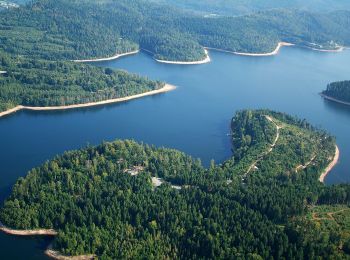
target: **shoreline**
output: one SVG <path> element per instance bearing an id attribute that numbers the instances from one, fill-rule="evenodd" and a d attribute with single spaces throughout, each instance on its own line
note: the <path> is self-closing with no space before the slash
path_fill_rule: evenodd
<path id="1" fill-rule="evenodd" d="M 55 236 L 59 233 L 52 229 L 44 229 L 26 230 L 22 230 L 12 229 L 7 227 L 0 222 L 0 231 L 10 235 L 25 236 L 36 236 L 40 235 L 45 236 Z"/>
<path id="2" fill-rule="evenodd" d="M 271 52 L 267 53 L 250 53 L 238 52 L 230 51 L 222 49 L 209 47 L 203 47 L 208 50 L 212 50 L 220 52 L 228 53 L 241 56 L 260 57 L 265 57 L 278 55 L 282 47 L 291 47 L 293 46 L 311 50 L 320 52 L 337 53 L 341 52 L 349 48 L 342 46 L 337 49 L 331 50 L 323 49 L 319 49 L 306 46 L 303 46 L 291 43 L 285 42 L 279 42 L 275 50 Z"/>
<path id="3" fill-rule="evenodd" d="M 314 51 L 323 52 L 336 53 L 344 51 L 346 48 L 347 47 L 341 46 L 337 49 L 320 49 L 307 46 L 300 46 L 300 47 L 313 50 Z"/>
<path id="4" fill-rule="evenodd" d="M 4 232 L 5 234 L 19 236 L 55 236 L 59 233 L 53 229 L 46 229 L 26 230 L 22 230 L 12 229 L 7 227 L 0 222 L 0 231 Z M 71 256 L 66 256 L 62 254 L 58 251 L 53 250 L 52 248 L 52 244 L 50 244 L 44 253 L 49 257 L 54 259 L 61 260 L 85 260 L 94 259 L 96 255 L 91 255 Z"/>
<path id="5" fill-rule="evenodd" d="M 205 50 L 206 58 L 200 61 L 187 61 L 189 62 L 183 61 L 175 61 L 161 60 L 153 58 L 157 61 L 157 62 L 166 64 L 183 65 L 197 65 L 201 64 L 210 63 L 211 61 L 211 59 L 209 55 L 208 50 L 204 48 Z"/>
<path id="6" fill-rule="evenodd" d="M 335 102 L 341 104 L 350 106 L 350 102 L 343 101 L 329 96 L 322 93 L 320 93 L 320 96 L 327 100 Z"/>
<path id="7" fill-rule="evenodd" d="M 94 62 L 109 61 L 117 59 L 125 56 L 134 55 L 138 53 L 139 53 L 140 50 L 135 50 L 130 52 L 119 54 L 115 54 L 114 56 L 103 58 L 90 59 L 80 60 L 73 60 L 73 62 L 79 63 Z"/>
<path id="8" fill-rule="evenodd" d="M 0 118 L 4 116 L 8 115 L 21 110 L 43 111 L 62 110 L 67 110 L 71 109 L 91 107 L 104 105 L 108 104 L 124 102 L 143 97 L 155 95 L 168 92 L 176 89 L 176 86 L 174 86 L 169 84 L 165 84 L 162 88 L 142 93 L 124 97 L 105 100 L 103 101 L 92 102 L 72 105 L 62 106 L 37 107 L 28 106 L 24 106 L 20 105 L 8 110 L 1 112 L 0 113 Z"/>
<path id="9" fill-rule="evenodd" d="M 274 51 L 266 53 L 250 53 L 238 52 L 230 51 L 222 49 L 207 47 L 205 47 L 205 49 L 218 51 L 221 52 L 230 53 L 236 55 L 242 56 L 261 57 L 273 56 L 277 55 L 282 47 L 295 46 L 295 44 L 284 42 L 279 42 L 277 46 Z"/>
<path id="10" fill-rule="evenodd" d="M 336 148 L 335 153 L 333 159 L 323 172 L 320 176 L 319 179 L 320 182 L 324 183 L 325 179 L 327 176 L 332 170 L 335 167 L 339 160 L 340 155 L 340 151 L 338 146 L 336 144 Z"/>
<path id="11" fill-rule="evenodd" d="M 92 254 L 88 255 L 70 256 L 63 255 L 63 254 L 58 251 L 52 249 L 52 244 L 50 244 L 47 249 L 46 249 L 44 253 L 49 257 L 53 259 L 62 260 L 86 260 L 95 259 L 96 257 L 97 256 Z"/>
<path id="12" fill-rule="evenodd" d="M 294 46 L 294 44 L 285 42 L 279 42 L 277 46 L 274 51 L 267 53 L 248 53 L 234 52 L 234 54 L 242 56 L 262 57 L 269 56 L 273 56 L 277 55 L 282 47 L 287 47 Z"/>
<path id="13" fill-rule="evenodd" d="M 138 54 L 141 50 L 146 52 L 152 54 L 154 60 L 160 63 L 166 64 L 183 65 L 197 65 L 204 64 L 212 62 L 211 61 L 208 50 L 213 50 L 226 53 L 230 53 L 236 55 L 242 56 L 259 57 L 265 57 L 278 55 L 282 47 L 289 47 L 294 46 L 308 49 L 320 52 L 341 52 L 348 48 L 341 46 L 337 49 L 331 50 L 326 50 L 305 46 L 300 46 L 292 43 L 284 42 L 279 42 L 276 47 L 272 52 L 264 53 L 256 53 L 240 52 L 230 51 L 223 49 L 216 48 L 210 47 L 203 47 L 205 50 L 206 58 L 202 60 L 198 61 L 176 61 L 162 60 L 154 58 L 154 53 L 146 49 L 142 48 L 138 50 L 120 54 L 116 54 L 113 56 L 104 58 L 100 58 L 80 60 L 72 60 L 73 62 L 80 63 L 94 62 L 109 61 L 115 60 L 122 57 L 127 56 Z"/>

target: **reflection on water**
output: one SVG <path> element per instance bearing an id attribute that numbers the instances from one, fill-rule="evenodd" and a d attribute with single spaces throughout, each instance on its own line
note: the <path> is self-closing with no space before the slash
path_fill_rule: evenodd
<path id="1" fill-rule="evenodd" d="M 346 117 L 350 118 L 350 106 L 348 105 L 343 104 L 335 102 L 325 99 L 323 99 L 324 104 L 327 110 L 329 110 L 333 112 L 334 113 L 341 114 L 345 116 Z"/>

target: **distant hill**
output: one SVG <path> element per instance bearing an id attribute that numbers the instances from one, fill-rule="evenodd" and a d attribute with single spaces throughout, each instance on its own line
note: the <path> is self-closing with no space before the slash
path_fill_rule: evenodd
<path id="1" fill-rule="evenodd" d="M 350 11 L 338 11 L 326 14 L 321 14 L 304 11 L 277 9 L 238 17 L 222 17 L 208 18 L 201 15 L 197 15 L 164 5 L 153 4 L 140 0 L 128 1 L 124 0 L 114 1 L 107 0 L 98 2 L 89 0 L 72 1 L 62 0 L 37 0 L 34 4 L 0 13 L 0 20 L 1 24 L 0 31 L 1 39 L 0 48 L 9 53 L 34 56 L 46 59 L 78 59 L 111 56 L 117 52 L 124 52 L 141 48 L 149 51 L 158 59 L 177 61 L 196 61 L 205 58 L 203 46 L 217 48 L 235 52 L 248 52 L 253 53 L 270 52 L 275 49 L 278 42 L 287 41 L 295 44 L 323 49 L 335 49 L 339 45 L 350 45 Z"/>
<path id="2" fill-rule="evenodd" d="M 160 3 L 165 3 L 197 12 L 213 13 L 223 15 L 241 15 L 268 9 L 281 8 L 289 8 L 307 10 L 315 12 L 325 12 L 339 10 L 350 10 L 350 1 L 346 0 L 272 0 L 200 0 L 202 1 L 194 0 L 148 0 L 150 1 Z"/>

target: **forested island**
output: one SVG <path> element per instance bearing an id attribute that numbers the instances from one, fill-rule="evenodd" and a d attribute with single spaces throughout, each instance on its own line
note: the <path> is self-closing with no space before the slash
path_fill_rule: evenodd
<path id="1" fill-rule="evenodd" d="M 116 141 L 65 153 L 30 171 L 26 178 L 20 178 L 0 212 L 0 219 L 3 224 L 14 229 L 41 229 L 56 230 L 58 233 L 53 242 L 53 248 L 66 255 L 94 255 L 102 259 L 135 258 L 244 258 L 259 259 L 276 258 L 301 259 L 350 257 L 349 220 L 350 185 L 324 186 L 318 179 L 328 165 L 332 162 L 336 148 L 334 137 L 304 121 L 284 114 L 266 110 L 244 110 L 236 113 L 231 122 L 233 151 L 233 156 L 222 164 L 211 163 L 210 168 L 204 168 L 200 161 L 175 150 L 155 147 L 130 141 Z"/>
<path id="2" fill-rule="evenodd" d="M 337 102 L 343 104 L 350 105 L 350 81 L 337 81 L 339 82 L 335 82 L 328 84 L 327 89 L 322 92 L 321 94 L 325 99 Z"/>

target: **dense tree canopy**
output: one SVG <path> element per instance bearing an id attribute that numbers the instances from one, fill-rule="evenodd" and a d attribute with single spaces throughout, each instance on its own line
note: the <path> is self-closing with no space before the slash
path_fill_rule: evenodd
<path id="1" fill-rule="evenodd" d="M 0 213 L 1 222 L 15 228 L 55 228 L 59 233 L 54 242 L 54 247 L 66 254 L 73 255 L 92 253 L 103 259 L 130 258 L 248 258 L 256 259 L 277 258 L 290 258 L 307 259 L 317 257 L 345 257 L 348 252 L 348 246 L 339 251 L 340 245 L 348 243 L 347 237 L 343 234 L 350 227 L 336 228 L 343 223 L 330 226 L 317 225 L 316 220 L 308 216 L 314 212 L 327 212 L 327 204 L 336 203 L 347 213 L 350 197 L 350 189 L 348 185 L 326 187 L 318 181 L 318 176 L 334 151 L 334 139 L 322 131 L 315 129 L 306 122 L 287 115 L 269 111 L 239 111 L 232 120 L 234 157 L 221 165 L 212 164 L 208 169 L 203 168 L 200 162 L 178 151 L 150 146 L 129 141 L 117 141 L 66 153 L 31 171 L 28 176 L 18 181 Z M 249 161 L 254 161 L 268 148 L 273 148 L 269 154 L 265 154 L 258 164 L 259 168 L 245 175 L 241 170 L 249 168 Z M 310 166 L 295 171 L 295 167 L 311 154 L 318 154 Z M 158 186 L 153 183 L 153 178 L 160 178 L 162 185 Z M 322 136 L 324 140 L 314 144 Z M 303 141 L 305 150 L 300 150 Z M 276 125 L 283 127 L 277 130 Z"/>
<path id="2" fill-rule="evenodd" d="M 210 18 L 185 12 L 170 6 L 150 3 L 142 0 L 97 1 L 85 0 L 74 1 L 62 0 L 36 0 L 32 4 L 0 13 L 1 25 L 0 29 L 1 35 L 0 48 L 10 53 L 35 56 L 47 59 L 81 59 L 95 57 L 110 56 L 117 52 L 124 52 L 136 49 L 140 47 L 153 52 L 156 58 L 179 61 L 190 61 L 203 59 L 205 55 L 202 46 L 218 48 L 238 52 L 268 52 L 274 49 L 279 41 L 287 41 L 300 45 L 304 45 L 320 49 L 335 48 L 339 45 L 349 45 L 350 41 L 349 20 L 350 12 L 346 11 L 320 14 L 294 10 L 274 10 L 261 12 L 250 15 L 235 17 L 220 17 Z"/>
<path id="3" fill-rule="evenodd" d="M 103 68 L 69 62 L 29 59 L 20 57 L 14 59 L 0 52 L 0 68 L 7 72 L 0 75 L 0 112 L 18 105 L 29 106 L 60 106 L 93 102 L 133 95 L 161 88 L 164 84 L 160 82 L 151 81 L 145 78 L 141 77 L 121 71 L 117 71 L 107 68 Z"/>

